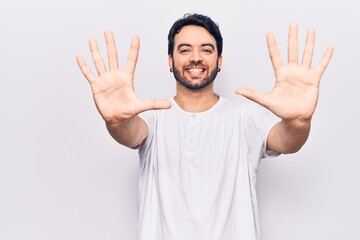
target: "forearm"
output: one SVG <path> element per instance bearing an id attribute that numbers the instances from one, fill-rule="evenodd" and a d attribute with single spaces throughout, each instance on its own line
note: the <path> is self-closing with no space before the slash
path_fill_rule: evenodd
<path id="1" fill-rule="evenodd" d="M 308 138 L 310 131 L 311 124 L 311 120 L 282 120 L 273 127 L 269 134 L 267 144 L 267 149 L 282 153 L 294 153 L 301 149 L 301 148 L 305 143 Z"/>
<path id="2" fill-rule="evenodd" d="M 148 132 L 147 126 L 143 119 L 142 119 L 138 116 L 136 116 L 130 119 L 117 122 L 107 122 L 106 125 L 108 131 L 113 138 L 118 142 L 123 145 L 128 147 L 133 148 L 137 147 L 147 136 Z"/>

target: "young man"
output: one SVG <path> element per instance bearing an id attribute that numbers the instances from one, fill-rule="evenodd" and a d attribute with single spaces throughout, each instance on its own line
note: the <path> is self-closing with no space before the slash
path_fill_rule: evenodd
<path id="1" fill-rule="evenodd" d="M 157 100 L 145 101 L 140 99 L 135 95 L 133 87 L 133 78 L 139 50 L 139 37 L 133 37 L 127 62 L 124 71 L 119 71 L 116 47 L 111 31 L 105 32 L 108 55 L 109 69 L 107 70 L 101 57 L 95 39 L 90 39 L 90 49 L 98 75 L 97 79 L 90 71 L 82 57 L 76 57 L 79 67 L 91 85 L 96 105 L 107 126 L 108 131 L 115 140 L 126 146 L 139 149 L 140 165 L 138 228 L 138 240 L 202 240 L 252 240 L 259 239 L 259 232 L 255 186 L 257 164 L 260 160 L 270 154 L 291 153 L 298 151 L 304 144 L 309 134 L 311 119 L 317 103 L 320 79 L 332 56 L 333 48 L 328 48 L 318 67 L 313 71 L 311 65 L 315 36 L 314 30 L 308 30 L 302 63 L 298 64 L 297 25 L 291 25 L 289 30 L 288 65 L 283 64 L 273 34 L 267 34 L 267 42 L 276 77 L 276 83 L 273 90 L 265 94 L 242 88 L 237 89 L 237 93 L 247 98 L 234 103 L 214 93 L 213 82 L 222 65 L 222 38 L 219 28 L 209 17 L 197 14 L 188 14 L 174 23 L 168 35 L 169 70 L 173 72 L 176 82 L 176 96 L 170 100 Z"/>

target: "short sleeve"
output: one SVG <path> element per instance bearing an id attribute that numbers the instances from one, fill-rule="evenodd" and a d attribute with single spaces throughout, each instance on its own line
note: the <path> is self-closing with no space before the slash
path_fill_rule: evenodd
<path id="1" fill-rule="evenodd" d="M 281 120 L 275 115 L 267 109 L 260 105 L 252 101 L 248 100 L 246 111 L 245 131 L 248 148 L 248 155 L 253 169 L 256 170 L 259 162 L 262 159 L 271 156 L 277 156 L 281 153 L 266 150 L 267 144 L 267 138 L 274 125 Z"/>
<path id="2" fill-rule="evenodd" d="M 139 146 L 139 148 L 138 146 L 140 158 L 141 160 L 141 156 L 145 153 L 148 152 L 153 138 L 154 136 L 155 118 L 155 112 L 153 111 L 147 111 L 139 114 L 139 117 L 143 119 L 146 124 L 148 128 L 148 135 L 144 140 Z"/>

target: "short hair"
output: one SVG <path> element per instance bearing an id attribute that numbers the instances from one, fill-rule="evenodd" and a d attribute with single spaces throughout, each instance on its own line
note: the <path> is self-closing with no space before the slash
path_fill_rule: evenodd
<path id="1" fill-rule="evenodd" d="M 213 21 L 210 17 L 204 15 L 198 14 L 192 14 L 186 13 L 183 18 L 178 19 L 172 26 L 169 31 L 168 38 L 168 55 L 174 56 L 173 55 L 174 45 L 174 41 L 175 35 L 179 33 L 184 26 L 192 25 L 199 26 L 204 28 L 213 36 L 216 41 L 217 51 L 218 51 L 218 55 L 219 57 L 222 53 L 223 44 L 223 40 L 218 24 Z"/>

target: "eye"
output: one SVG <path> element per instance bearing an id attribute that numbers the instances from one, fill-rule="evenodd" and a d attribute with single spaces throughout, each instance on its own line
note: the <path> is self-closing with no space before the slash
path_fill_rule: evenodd
<path id="1" fill-rule="evenodd" d="M 212 54 L 213 52 L 214 51 L 210 48 L 204 48 L 202 51 L 207 54 Z"/>
<path id="2" fill-rule="evenodd" d="M 185 48 L 183 48 L 178 51 L 182 54 L 185 54 L 191 51 L 189 50 L 191 49 Z"/>

